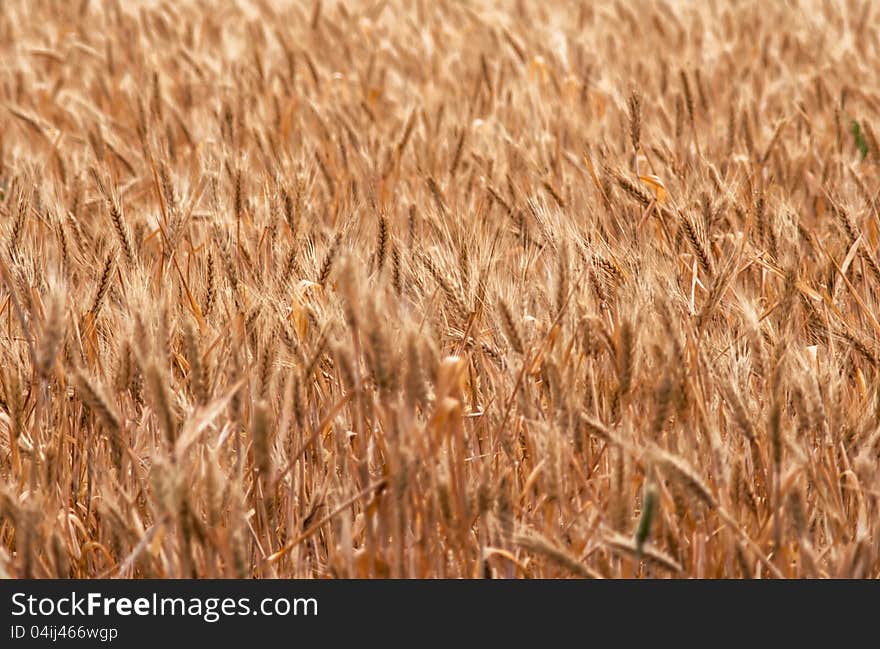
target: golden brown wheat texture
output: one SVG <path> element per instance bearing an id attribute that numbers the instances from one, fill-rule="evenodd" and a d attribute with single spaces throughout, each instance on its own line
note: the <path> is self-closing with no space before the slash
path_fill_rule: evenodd
<path id="1" fill-rule="evenodd" d="M 0 577 L 53 577 L 880 578 L 880 173 L 880 9 L 873 1 L 397 1 L 7 1 L 0 3 Z"/>

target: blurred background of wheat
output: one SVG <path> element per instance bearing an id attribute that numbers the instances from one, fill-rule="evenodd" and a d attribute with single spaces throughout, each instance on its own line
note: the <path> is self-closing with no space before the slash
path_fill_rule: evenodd
<path id="1" fill-rule="evenodd" d="M 57 2 L 3 1 L 0 27 L 0 574 L 18 577 L 637 577 L 879 577 L 880 273 L 878 266 L 880 93 L 877 7 L 870 2 L 334 2 Z"/>

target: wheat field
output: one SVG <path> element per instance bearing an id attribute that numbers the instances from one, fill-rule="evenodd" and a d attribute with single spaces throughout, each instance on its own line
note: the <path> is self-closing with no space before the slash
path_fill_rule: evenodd
<path id="1" fill-rule="evenodd" d="M 0 571 L 8 577 L 880 578 L 880 230 L 880 108 L 878 8 L 870 1 L 497 2 L 448 0 L 165 2 L 9 0 L 0 7 Z"/>

